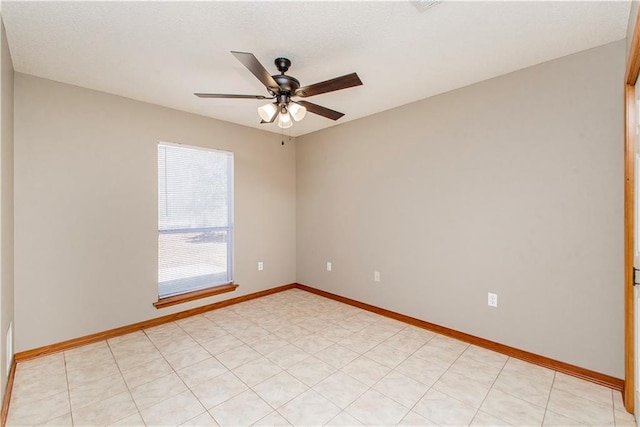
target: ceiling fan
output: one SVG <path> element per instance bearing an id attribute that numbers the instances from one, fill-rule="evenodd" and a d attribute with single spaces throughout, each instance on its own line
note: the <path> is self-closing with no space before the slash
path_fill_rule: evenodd
<path id="1" fill-rule="evenodd" d="M 300 88 L 300 82 L 295 78 L 285 74 L 291 65 L 291 61 L 286 58 L 277 58 L 274 62 L 280 74 L 272 75 L 265 69 L 252 53 L 230 51 L 267 89 L 269 96 L 257 95 L 194 93 L 197 97 L 204 98 L 257 99 L 276 100 L 257 109 L 261 119 L 261 123 L 273 123 L 278 117 L 278 126 L 284 129 L 289 128 L 293 125 L 293 121 L 301 121 L 308 111 L 333 120 L 340 118 L 345 114 L 304 100 L 294 101 L 291 97 L 308 97 L 361 85 L 361 81 L 357 74 L 353 73 Z"/>

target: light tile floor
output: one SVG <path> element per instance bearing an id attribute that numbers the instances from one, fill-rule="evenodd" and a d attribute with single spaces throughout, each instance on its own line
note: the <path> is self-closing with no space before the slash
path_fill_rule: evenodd
<path id="1" fill-rule="evenodd" d="M 17 368 L 8 421 L 8 425 L 182 425 L 195 426 L 224 425 L 242 426 L 319 425 L 345 426 L 364 425 L 603 425 L 634 426 L 634 417 L 623 410 L 620 392 L 514 359 L 300 290 L 290 290 L 193 317 L 19 364 Z"/>

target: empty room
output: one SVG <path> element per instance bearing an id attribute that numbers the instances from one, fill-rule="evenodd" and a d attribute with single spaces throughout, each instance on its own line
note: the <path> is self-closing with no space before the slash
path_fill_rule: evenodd
<path id="1" fill-rule="evenodd" d="M 640 403 L 637 359 L 640 268 L 637 197 L 640 171 L 639 116 L 640 32 L 637 1 L 395 1 L 0 1 L 0 49 L 0 423 L 12 426 L 160 426 L 557 425 L 635 426 Z"/>

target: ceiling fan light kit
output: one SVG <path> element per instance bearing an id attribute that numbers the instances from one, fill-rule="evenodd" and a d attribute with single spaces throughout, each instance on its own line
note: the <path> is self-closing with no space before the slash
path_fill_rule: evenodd
<path id="1" fill-rule="evenodd" d="M 287 129 L 293 126 L 293 122 L 291 117 L 289 113 L 285 111 L 284 113 L 281 112 L 279 116 L 278 122 L 278 126 L 283 129 Z"/>
<path id="2" fill-rule="evenodd" d="M 197 97 L 204 98 L 257 99 L 269 99 L 276 100 L 258 108 L 258 113 L 263 123 L 273 123 L 278 118 L 277 125 L 283 129 L 291 128 L 294 121 L 301 121 L 306 115 L 307 111 L 337 121 L 344 114 L 307 101 L 294 101 L 291 97 L 308 97 L 361 85 L 363 85 L 357 74 L 353 73 L 304 87 L 300 87 L 300 82 L 295 78 L 285 74 L 291 65 L 291 61 L 286 58 L 277 58 L 274 62 L 281 74 L 271 75 L 251 53 L 231 51 L 231 53 L 264 85 L 270 96 L 226 94 L 194 93 Z"/>
<path id="3" fill-rule="evenodd" d="M 269 103 L 269 104 L 262 105 L 264 106 L 258 108 L 258 113 L 264 122 L 271 122 L 275 117 L 275 116 L 278 112 L 278 107 L 276 103 Z"/>
<path id="4" fill-rule="evenodd" d="M 303 106 L 293 101 L 289 104 L 289 106 L 288 110 L 292 117 L 295 121 L 301 121 L 306 115 L 307 109 Z"/>

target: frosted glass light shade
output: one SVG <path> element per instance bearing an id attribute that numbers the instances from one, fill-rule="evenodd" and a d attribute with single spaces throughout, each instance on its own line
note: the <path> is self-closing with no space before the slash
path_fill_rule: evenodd
<path id="1" fill-rule="evenodd" d="M 294 121 L 300 121 L 305 117 L 307 110 L 305 107 L 299 104 L 292 102 L 290 102 L 288 109 Z"/>
<path id="2" fill-rule="evenodd" d="M 285 129 L 290 128 L 293 124 L 293 122 L 289 113 L 290 112 L 283 112 L 285 113 L 281 113 L 278 119 L 278 125 L 280 128 Z"/>
<path id="3" fill-rule="evenodd" d="M 258 108 L 258 112 L 260 117 L 266 122 L 271 122 L 275 114 L 277 114 L 278 110 L 277 105 L 274 103 L 269 103 Z"/>

